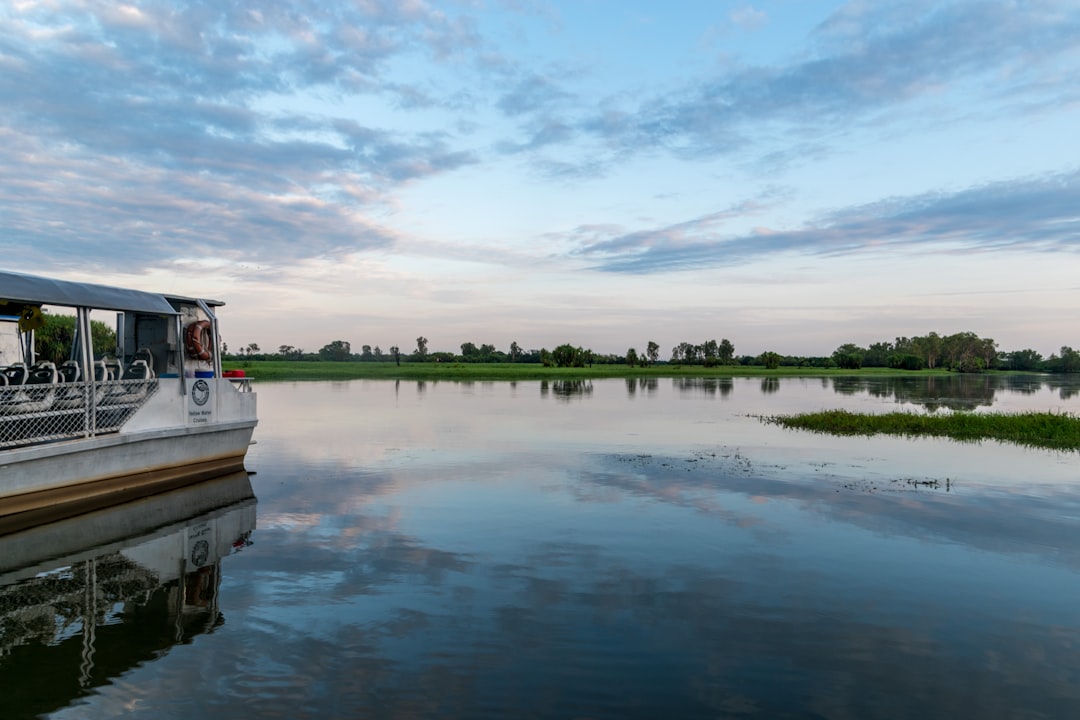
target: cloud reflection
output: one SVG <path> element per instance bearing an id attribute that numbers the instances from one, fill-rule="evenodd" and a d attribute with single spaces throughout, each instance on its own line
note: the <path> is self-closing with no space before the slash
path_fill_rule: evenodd
<path id="1" fill-rule="evenodd" d="M 1073 518 L 1080 516 L 1080 501 L 1070 487 L 1045 487 L 1033 481 L 1027 493 L 1002 492 L 960 479 L 942 478 L 885 477 L 826 469 L 823 473 L 808 465 L 801 468 L 779 467 L 743 455 L 736 449 L 724 449 L 717 453 L 698 453 L 690 457 L 616 456 L 595 459 L 595 466 L 580 473 L 585 486 L 574 495 L 582 502 L 594 502 L 601 495 L 589 490 L 590 486 L 618 492 L 616 498 L 631 495 L 695 510 L 741 527 L 767 526 L 756 531 L 785 534 L 784 528 L 763 516 L 733 511 L 723 505 L 723 498 L 730 495 L 795 502 L 803 510 L 872 531 L 914 538 L 930 538 L 999 554 L 1033 555 L 1041 562 L 1059 563 L 1080 570 L 1080 551 L 1060 541 L 1076 530 Z"/>
<path id="2" fill-rule="evenodd" d="M 1074 609 L 1080 554 L 1071 549 L 1079 508 L 1070 486 L 1050 487 L 1036 476 L 993 486 L 979 483 L 980 471 L 949 479 L 911 474 L 911 465 L 886 463 L 873 444 L 848 444 L 827 463 L 741 413 L 746 396 L 771 403 L 832 397 L 832 383 L 813 381 L 804 396 L 785 377 L 778 392 L 762 396 L 758 379 L 735 382 L 723 403 L 706 387 L 661 383 L 650 393 L 635 384 L 631 414 L 625 381 L 598 382 L 569 406 L 533 391 L 431 384 L 421 395 L 371 385 L 360 404 L 347 386 L 278 436 L 279 447 L 258 446 L 264 470 L 257 477 L 263 515 L 256 543 L 230 571 L 230 619 L 205 657 L 176 657 L 154 669 L 161 695 L 142 698 L 141 714 L 168 716 L 174 696 L 212 676 L 220 692 L 191 700 L 184 711 L 269 717 L 321 712 L 346 716 L 593 717 L 951 717 L 1057 716 L 1080 701 L 1080 671 L 1071 658 L 1080 639 Z M 107 687 L 89 709 L 109 707 L 123 691 Z M 999 457 L 966 447 L 948 452 L 949 459 Z M 355 448 L 363 443 L 407 449 L 398 455 Z M 278 405 L 282 419 L 299 417 L 291 402 Z M 752 448 L 735 447 L 737 432 L 755 439 Z M 1054 462 L 1041 454 L 1033 474 Z"/>

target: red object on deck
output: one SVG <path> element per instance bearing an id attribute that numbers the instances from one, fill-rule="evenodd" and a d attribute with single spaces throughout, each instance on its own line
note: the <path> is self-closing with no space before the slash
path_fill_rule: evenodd
<path id="1" fill-rule="evenodd" d="M 222 372 L 222 376 L 228 378 L 240 378 L 245 377 L 245 370 L 235 369 L 237 370 L 225 370 Z"/>

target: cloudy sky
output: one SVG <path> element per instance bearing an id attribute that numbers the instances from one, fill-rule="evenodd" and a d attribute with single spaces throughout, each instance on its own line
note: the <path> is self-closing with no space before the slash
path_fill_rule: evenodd
<path id="1" fill-rule="evenodd" d="M 904 335 L 970 330 L 997 339 L 1004 350 L 1080 344 L 1080 4 L 1073 0 L 989 1 L 645 0 L 262 0 L 250 3 L 89 0 L 4 0 L 0 5 L 0 243 L 6 269 L 224 299 L 224 337 L 234 349 L 254 341 L 267 351 L 285 343 L 313 351 L 332 340 L 409 349 L 422 334 L 432 350 L 457 350 L 464 341 L 536 348 L 568 342 L 606 352 L 728 337 L 739 353 L 827 354 L 844 342 L 868 343 Z"/>

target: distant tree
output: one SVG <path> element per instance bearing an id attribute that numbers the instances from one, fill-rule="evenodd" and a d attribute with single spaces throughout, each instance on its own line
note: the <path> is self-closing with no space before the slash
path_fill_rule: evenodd
<path id="1" fill-rule="evenodd" d="M 708 341 L 701 345 L 684 341 L 673 347 L 670 362 L 674 363 L 699 364 L 706 360 L 705 350 L 707 346 L 712 354 L 715 361 L 711 364 L 715 364 L 716 350 L 716 345 L 715 341 Z"/>
<path id="2" fill-rule="evenodd" d="M 867 350 L 851 343 L 847 343 L 837 348 L 832 354 L 832 358 L 836 365 L 843 369 L 858 369 L 862 367 L 863 361 Z"/>
<path id="3" fill-rule="evenodd" d="M 278 354 L 284 359 L 288 359 L 295 351 L 295 347 L 290 345 L 280 345 L 278 350 Z"/>
<path id="4" fill-rule="evenodd" d="M 713 339 L 705 341 L 700 347 L 701 354 L 704 364 L 708 367 L 712 367 L 719 364 L 719 347 L 716 341 Z"/>
<path id="5" fill-rule="evenodd" d="M 964 373 L 982 373 L 987 369 L 982 358 L 972 354 L 966 356 L 957 363 L 951 366 L 956 371 Z"/>
<path id="6" fill-rule="evenodd" d="M 390 347 L 389 352 L 393 357 L 395 361 L 396 365 L 400 366 L 400 350 L 398 346 L 394 345 Z"/>
<path id="7" fill-rule="evenodd" d="M 375 346 L 373 350 L 373 355 L 376 361 L 382 360 L 384 355 L 382 350 L 379 346 Z"/>
<path id="8" fill-rule="evenodd" d="M 1060 372 L 1067 373 L 1076 373 L 1080 372 L 1080 353 L 1069 346 L 1062 346 L 1060 350 Z"/>
<path id="9" fill-rule="evenodd" d="M 1012 370 L 1027 371 L 1035 371 L 1041 369 L 1043 361 L 1042 355 L 1033 349 L 1023 349 L 1025 350 L 1014 351 L 1006 354 L 1006 363 L 1008 368 Z"/>
<path id="10" fill-rule="evenodd" d="M 695 364 L 699 360 L 701 353 L 701 347 L 698 345 L 686 342 L 688 343 L 680 343 L 683 349 L 683 353 L 687 364 Z"/>
<path id="11" fill-rule="evenodd" d="M 654 364 L 658 361 L 660 346 L 656 343 L 650 340 L 647 345 L 646 354 L 650 365 Z"/>
<path id="12" fill-rule="evenodd" d="M 552 353 L 545 348 L 541 348 L 539 352 L 539 358 L 542 365 L 546 367 L 550 367 L 555 364 Z"/>
<path id="13" fill-rule="evenodd" d="M 735 349 L 732 343 L 728 339 L 724 338 L 720 342 L 718 346 L 718 357 L 721 363 L 725 365 L 731 364 L 733 362 Z"/>
<path id="14" fill-rule="evenodd" d="M 924 365 L 922 358 L 917 355 L 906 353 L 893 353 L 887 357 L 887 366 L 894 369 L 915 370 L 923 369 Z"/>
<path id="15" fill-rule="evenodd" d="M 913 339 L 902 336 L 896 338 L 893 344 L 893 349 L 894 353 L 903 354 L 917 354 Z"/>
<path id="16" fill-rule="evenodd" d="M 890 355 L 894 354 L 894 348 L 892 344 L 888 342 L 878 342 L 870 345 L 867 349 L 862 360 L 862 365 L 868 367 L 887 367 Z"/>
<path id="17" fill-rule="evenodd" d="M 943 341 L 937 332 L 930 332 L 926 336 L 913 338 L 911 342 L 913 346 L 912 352 L 923 358 L 927 368 L 932 369 L 937 367 L 942 356 L 943 348 Z"/>
<path id="18" fill-rule="evenodd" d="M 246 354 L 249 356 L 256 354 L 260 352 L 260 348 L 257 343 L 251 342 L 253 343 L 249 343 L 245 349 Z"/>
<path id="19" fill-rule="evenodd" d="M 52 362 L 57 365 L 71 358 L 76 320 L 75 316 L 43 314 L 44 324 L 34 331 L 35 349 L 38 359 Z M 100 321 L 91 320 L 91 341 L 95 355 L 115 353 L 117 345 L 116 335 L 112 328 Z"/>
<path id="20" fill-rule="evenodd" d="M 490 357 L 496 352 L 494 345 L 488 344 L 482 344 L 479 349 L 479 354 L 485 361 L 490 359 Z"/>
<path id="21" fill-rule="evenodd" d="M 336 340 L 329 343 L 319 350 L 319 357 L 324 360 L 339 361 L 349 360 L 351 357 L 351 346 L 349 342 L 341 340 Z"/>
<path id="22" fill-rule="evenodd" d="M 626 364 L 631 367 L 632 367 L 638 364 L 638 357 L 637 352 L 635 348 L 629 348 L 626 354 Z"/>
<path id="23" fill-rule="evenodd" d="M 766 351 L 759 356 L 758 363 L 765 366 L 766 368 L 771 370 L 779 367 L 781 360 L 781 355 L 771 351 Z"/>
<path id="24" fill-rule="evenodd" d="M 416 339 L 417 347 L 416 354 L 419 360 L 423 360 L 426 358 L 428 341 L 425 337 L 421 336 Z"/>
<path id="25" fill-rule="evenodd" d="M 942 355 L 943 361 L 948 368 L 960 372 L 983 372 L 986 368 L 984 357 L 984 340 L 971 331 L 965 331 L 952 334 L 941 339 Z"/>
<path id="26" fill-rule="evenodd" d="M 363 344 L 361 354 L 361 359 L 365 361 L 370 361 L 374 359 L 373 356 L 371 345 Z"/>
<path id="27" fill-rule="evenodd" d="M 509 353 L 511 362 L 517 362 L 522 354 L 522 349 L 515 340 L 511 344 Z"/>
<path id="28" fill-rule="evenodd" d="M 585 355 L 583 350 L 579 347 L 575 347 L 569 344 L 564 344 L 555 348 L 552 352 L 552 358 L 556 366 L 561 367 L 583 366 L 585 361 Z"/>
<path id="29" fill-rule="evenodd" d="M 475 344 L 471 342 L 465 342 L 460 345 L 462 358 L 469 358 L 478 355 L 478 350 Z"/>
<path id="30" fill-rule="evenodd" d="M 856 353 L 842 354 L 834 353 L 832 358 L 837 367 L 844 369 L 860 369 L 862 365 L 862 356 Z"/>
<path id="31" fill-rule="evenodd" d="M 977 344 L 975 352 L 983 362 L 985 369 L 991 369 L 995 367 L 999 356 L 998 349 L 998 343 L 990 338 L 982 338 Z"/>

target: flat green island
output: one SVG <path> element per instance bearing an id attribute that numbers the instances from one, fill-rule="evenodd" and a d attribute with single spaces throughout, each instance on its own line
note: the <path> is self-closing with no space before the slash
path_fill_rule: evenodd
<path id="1" fill-rule="evenodd" d="M 905 412 L 894 412 L 883 414 L 856 413 L 843 410 L 827 410 L 809 413 L 763 417 L 763 421 L 789 428 L 838 435 L 870 435 L 885 434 L 912 437 L 943 437 L 970 442 L 988 439 L 1030 447 L 1059 450 L 1080 450 L 1080 417 L 1065 413 L 1034 412 L 1012 413 L 955 413 L 923 415 Z"/>
<path id="2" fill-rule="evenodd" d="M 887 368 L 868 368 L 849 370 L 782 366 L 773 370 L 764 367 L 738 365 L 710 367 L 666 363 L 648 367 L 633 367 L 615 364 L 598 364 L 586 367 L 548 367 L 533 363 L 518 363 L 402 362 L 399 366 L 392 362 L 354 362 L 263 360 L 225 360 L 222 367 L 228 370 L 244 370 L 249 377 L 259 381 L 380 379 L 425 380 L 498 381 L 626 378 L 743 377 L 859 377 L 877 376 L 896 377 L 945 376 L 953 374 L 946 370 L 901 371 Z"/>

